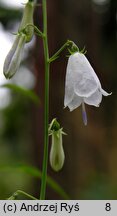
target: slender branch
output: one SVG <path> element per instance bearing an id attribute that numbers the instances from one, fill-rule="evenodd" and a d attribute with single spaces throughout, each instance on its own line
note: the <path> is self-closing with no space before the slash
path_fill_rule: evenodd
<path id="1" fill-rule="evenodd" d="M 47 172 L 48 154 L 48 133 L 49 115 L 49 57 L 48 48 L 47 31 L 47 9 L 46 0 L 42 0 L 43 19 L 43 35 L 44 33 L 43 41 L 44 49 L 45 67 L 45 96 L 44 113 L 44 153 L 43 160 L 42 175 L 41 188 L 40 195 L 40 199 L 43 200 L 45 199 L 46 187 Z"/>
<path id="2" fill-rule="evenodd" d="M 16 199 L 19 194 L 20 196 L 20 194 L 25 196 L 31 199 L 32 200 L 36 200 L 38 199 L 29 194 L 23 191 L 19 190 L 17 190 L 12 196 L 7 199 L 10 200 L 15 200 Z"/>
<path id="3" fill-rule="evenodd" d="M 55 54 L 49 59 L 49 63 L 54 62 L 52 61 L 57 60 L 55 59 L 59 57 L 57 56 L 67 47 L 68 47 L 73 44 L 73 42 L 69 40 L 67 40 L 67 41 Z"/>

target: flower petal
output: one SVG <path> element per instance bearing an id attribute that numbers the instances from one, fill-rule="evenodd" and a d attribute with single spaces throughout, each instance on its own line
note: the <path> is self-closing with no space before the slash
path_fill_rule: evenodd
<path id="1" fill-rule="evenodd" d="M 102 98 L 102 94 L 99 89 L 89 97 L 87 98 L 88 97 L 84 98 L 84 102 L 89 105 L 92 105 L 98 107 L 101 102 Z"/>
<path id="2" fill-rule="evenodd" d="M 83 53 L 78 53 L 80 52 L 76 53 L 77 55 L 77 61 L 80 66 L 81 73 L 83 74 L 83 78 L 89 79 L 91 80 L 95 80 L 95 81 L 100 88 L 101 86 L 100 82 L 94 70 L 86 57 Z"/>
<path id="3" fill-rule="evenodd" d="M 101 92 L 104 96 L 108 96 L 112 94 L 113 93 L 108 93 L 104 90 L 101 88 Z"/>
<path id="4" fill-rule="evenodd" d="M 5 77 L 7 74 L 5 73 L 7 73 L 9 66 L 14 55 L 16 51 L 18 43 L 19 43 L 19 40 L 20 38 L 18 34 L 14 42 L 12 47 L 6 57 L 4 64 L 3 70 Z"/>
<path id="5" fill-rule="evenodd" d="M 97 84 L 94 79 L 89 79 L 82 77 L 82 79 L 77 81 L 76 85 L 75 83 L 75 88 L 74 90 L 77 95 L 81 97 L 88 97 L 92 95 L 96 90 L 98 88 Z"/>
<path id="6" fill-rule="evenodd" d="M 74 82 L 74 90 L 77 95 L 81 97 L 87 97 L 91 95 L 95 92 L 97 88 L 101 88 L 101 85 L 99 80 L 92 67 L 88 61 L 84 54 L 78 52 L 72 55 L 71 54 L 70 61 L 72 62 L 71 67 L 72 74 Z"/>
<path id="7" fill-rule="evenodd" d="M 65 107 L 69 105 L 68 104 L 72 101 L 74 94 L 74 74 L 72 70 L 72 59 L 70 57 L 72 56 L 70 56 L 68 61 L 66 74 L 65 87 L 65 92 L 64 105 Z"/>
<path id="8" fill-rule="evenodd" d="M 3 71 L 6 78 L 9 79 L 15 74 L 19 67 L 21 61 L 23 49 L 24 49 L 25 39 L 25 35 L 22 34 L 22 36 L 21 34 L 18 40 L 18 44 L 17 42 L 16 44 L 17 40 L 15 40 L 15 46 L 14 44 L 11 50 L 7 56 L 4 64 L 4 68 Z M 14 46 L 14 50 L 13 48 Z M 5 70 L 6 69 L 8 70 Z"/>
<path id="9" fill-rule="evenodd" d="M 82 101 L 82 100 L 83 99 L 75 94 L 74 95 L 74 96 L 72 100 L 68 105 L 68 106 L 70 110 L 71 111 L 72 111 L 81 105 Z"/>

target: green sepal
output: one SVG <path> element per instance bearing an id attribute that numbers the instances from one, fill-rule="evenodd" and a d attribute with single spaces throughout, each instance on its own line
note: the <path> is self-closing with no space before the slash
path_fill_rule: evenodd
<path id="1" fill-rule="evenodd" d="M 56 131 L 60 129 L 60 125 L 58 121 L 57 121 L 55 117 L 51 122 L 49 126 L 49 131 L 54 131 L 52 130 Z"/>

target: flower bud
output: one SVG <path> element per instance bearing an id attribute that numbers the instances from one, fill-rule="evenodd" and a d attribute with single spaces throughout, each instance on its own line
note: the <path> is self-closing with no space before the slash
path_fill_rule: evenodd
<path id="1" fill-rule="evenodd" d="M 24 47 L 25 41 L 25 36 L 24 34 L 20 34 L 19 36 L 18 34 L 14 42 L 12 47 L 7 55 L 4 63 L 3 72 L 6 78 L 9 79 L 15 74 L 19 67 L 21 61 L 22 53 Z"/>
<path id="2" fill-rule="evenodd" d="M 61 129 L 60 126 L 60 125 L 56 119 L 53 119 L 49 126 L 49 135 L 53 136 L 52 137 L 52 142 L 50 152 L 50 164 L 53 170 L 55 171 L 59 171 L 63 166 L 65 158 L 63 147 L 62 139 L 62 135 L 66 135 L 63 131 L 62 127 Z"/>
<path id="3" fill-rule="evenodd" d="M 33 25 L 33 18 L 34 6 L 34 2 L 28 2 L 25 7 L 24 9 L 23 16 L 19 29 L 19 32 L 23 30 L 23 31 L 26 36 L 26 42 L 30 42 L 33 36 L 34 31 L 33 27 L 29 25 L 30 26 L 26 26 L 29 24 Z"/>
<path id="4" fill-rule="evenodd" d="M 11 49 L 6 57 L 4 64 L 3 71 L 4 74 L 7 79 L 10 79 L 17 71 L 19 67 L 21 62 L 22 52 L 24 48 L 25 43 L 30 41 L 32 38 L 34 30 L 32 26 L 28 25 L 29 24 L 33 25 L 33 18 L 34 6 L 34 2 L 28 2 L 25 7 L 22 20 L 18 32 L 19 30 L 19 34 L 17 35 L 15 40 Z"/>
<path id="5" fill-rule="evenodd" d="M 56 131 L 53 131 L 52 134 L 52 143 L 50 153 L 50 161 L 51 167 L 52 167 L 54 171 L 59 171 L 63 166 L 65 158 L 63 147 L 62 140 L 62 130 L 60 129 Z"/>

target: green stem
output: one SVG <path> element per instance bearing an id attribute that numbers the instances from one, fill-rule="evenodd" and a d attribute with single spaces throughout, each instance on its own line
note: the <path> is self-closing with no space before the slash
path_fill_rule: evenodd
<path id="1" fill-rule="evenodd" d="M 67 47 L 73 44 L 73 42 L 69 40 L 67 40 L 67 41 L 55 54 L 49 59 L 49 63 L 54 62 L 52 61 L 56 60 L 57 57 L 58 59 L 58 55 Z"/>
<path id="2" fill-rule="evenodd" d="M 43 200 L 45 199 L 46 187 L 47 171 L 48 153 L 48 133 L 49 115 L 49 57 L 48 48 L 47 31 L 47 9 L 46 0 L 42 0 L 43 19 L 43 35 L 44 33 L 43 41 L 44 49 L 45 67 L 45 96 L 44 113 L 44 153 L 43 160 L 42 175 L 41 188 L 40 195 L 40 199 Z"/>
<path id="3" fill-rule="evenodd" d="M 38 199 L 29 194 L 23 191 L 19 190 L 17 190 L 12 196 L 7 199 L 10 200 L 15 200 L 18 195 L 20 195 L 20 194 L 25 196 L 31 199 L 32 200 L 36 200 Z"/>

